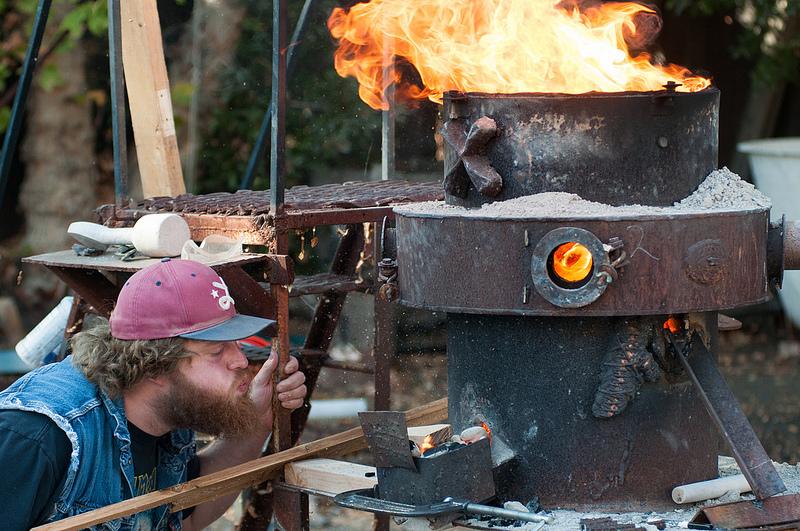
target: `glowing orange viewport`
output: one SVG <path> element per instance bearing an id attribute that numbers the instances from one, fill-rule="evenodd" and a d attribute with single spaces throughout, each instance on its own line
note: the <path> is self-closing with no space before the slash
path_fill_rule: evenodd
<path id="1" fill-rule="evenodd" d="M 579 282 L 587 278 L 592 271 L 593 263 L 592 253 L 584 246 L 576 242 L 567 242 L 556 248 L 553 254 L 553 272 L 562 280 L 569 282 Z"/>

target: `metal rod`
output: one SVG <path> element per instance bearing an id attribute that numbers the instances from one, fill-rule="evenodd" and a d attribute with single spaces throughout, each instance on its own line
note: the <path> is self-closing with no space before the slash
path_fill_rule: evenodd
<path id="1" fill-rule="evenodd" d="M 270 172 L 271 206 L 270 210 L 273 215 L 282 213 L 284 205 L 285 151 L 285 121 L 286 99 L 286 67 L 287 35 L 286 13 L 288 0 L 275 0 L 273 11 L 273 32 L 271 105 L 272 113 Z"/>
<path id="2" fill-rule="evenodd" d="M 256 169 L 260 164 L 264 154 L 267 135 L 269 131 L 272 120 L 272 98 L 264 115 L 256 141 L 252 149 L 246 170 L 238 189 L 250 189 L 253 185 Z M 287 78 L 291 76 L 294 69 L 295 61 L 293 61 L 295 47 L 298 46 L 303 32 L 306 26 L 306 22 L 308 13 L 314 0 L 305 0 L 304 4 L 294 30 L 288 50 L 286 60 Z"/>
<path id="3" fill-rule="evenodd" d="M 381 181 L 389 180 L 395 173 L 395 146 L 396 134 L 395 127 L 396 121 L 394 73 L 394 51 L 393 40 L 390 36 L 384 39 L 383 58 L 384 100 L 388 108 L 382 112 L 382 133 L 381 156 Z"/>
<path id="4" fill-rule="evenodd" d="M 40 0 L 37 9 L 34 21 L 33 28 L 12 107 L 10 120 L 5 134 L 0 162 L 0 207 L 3 204 L 12 160 L 16 149 L 23 118 L 25 105 L 34 71 L 37 62 L 41 44 L 45 31 L 51 4 L 51 0 Z"/>
<path id="5" fill-rule="evenodd" d="M 358 372 L 366 374 L 375 374 L 375 369 L 367 364 L 337 360 L 329 358 L 324 358 L 322 362 L 322 366 L 332 369 L 345 371 Z"/>
<path id="6" fill-rule="evenodd" d="M 122 56 L 120 0 L 108 0 L 108 29 L 111 103 L 115 188 L 116 206 L 125 207 L 128 200 L 128 182 L 127 149 L 125 93 L 125 86 Z"/>
<path id="7" fill-rule="evenodd" d="M 757 498 L 763 499 L 785 491 L 786 487 L 783 482 L 728 385 L 719 371 L 710 353 L 700 340 L 691 343 L 691 352 L 687 357 L 670 334 L 669 336 L 676 353 L 699 395 L 709 414 L 728 444 L 737 463 Z"/>

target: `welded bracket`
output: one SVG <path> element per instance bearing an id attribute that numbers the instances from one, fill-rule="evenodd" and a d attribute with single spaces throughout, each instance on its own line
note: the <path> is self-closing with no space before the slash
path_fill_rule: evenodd
<path id="1" fill-rule="evenodd" d="M 503 185 L 502 177 L 492 166 L 490 161 L 486 155 L 489 141 L 498 134 L 497 123 L 486 115 L 473 122 L 468 131 L 464 119 L 452 119 L 446 122 L 442 128 L 441 134 L 444 139 L 454 150 L 458 154 L 458 158 L 450 168 L 446 168 L 444 182 L 445 191 L 450 194 L 462 198 L 467 198 L 470 182 L 480 194 L 490 197 L 495 197 L 501 192 Z"/>
<path id="2" fill-rule="evenodd" d="M 603 361 L 600 376 L 600 383 L 596 392 L 592 408 L 593 415 L 598 418 L 610 418 L 623 412 L 635 397 L 643 382 L 655 382 L 661 378 L 662 370 L 657 361 L 658 357 L 663 355 L 664 348 L 658 320 L 648 317 L 619 318 L 615 325 L 613 342 Z"/>

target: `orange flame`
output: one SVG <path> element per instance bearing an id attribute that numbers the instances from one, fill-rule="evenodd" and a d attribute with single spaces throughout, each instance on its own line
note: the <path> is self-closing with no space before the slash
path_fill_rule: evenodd
<path id="1" fill-rule="evenodd" d="M 608 3 L 581 10 L 562 7 L 556 0 L 374 0 L 352 6 L 349 10 L 335 8 L 328 20 L 328 27 L 339 46 L 335 54 L 335 69 L 342 77 L 353 76 L 359 81 L 359 96 L 374 109 L 388 109 L 384 91 L 394 82 L 398 101 L 427 98 L 440 103 L 445 91 L 500 93 L 540 92 L 577 94 L 591 92 L 660 91 L 667 82 L 679 83 L 678 91 L 698 91 L 710 86 L 710 79 L 693 75 L 686 68 L 672 64 L 661 66 L 652 64 L 650 55 L 642 52 L 631 58 L 626 40 L 648 40 L 636 23 L 636 17 L 658 17 L 654 9 L 631 2 Z M 408 62 L 416 68 L 424 88 L 403 77 L 403 68 L 397 68 L 391 78 L 385 76 L 384 44 L 392 49 L 397 63 Z"/>
<path id="2" fill-rule="evenodd" d="M 431 435 L 427 435 L 423 441 L 422 445 L 420 447 L 420 452 L 421 454 L 430 449 L 434 447 L 433 439 Z"/>
<path id="3" fill-rule="evenodd" d="M 591 272 L 593 265 L 593 258 L 591 252 L 584 246 L 576 242 L 569 242 L 561 245 L 554 251 L 553 258 L 553 271 L 562 279 L 571 282 L 578 282 L 585 279 Z"/>
<path id="4" fill-rule="evenodd" d="M 683 323 L 680 319 L 671 316 L 664 322 L 663 327 L 665 330 L 669 330 L 671 333 L 675 334 L 679 332 L 683 329 Z"/>
<path id="5" fill-rule="evenodd" d="M 481 427 L 486 431 L 490 442 L 491 442 L 492 436 L 492 432 L 488 425 L 484 422 L 481 422 Z"/>

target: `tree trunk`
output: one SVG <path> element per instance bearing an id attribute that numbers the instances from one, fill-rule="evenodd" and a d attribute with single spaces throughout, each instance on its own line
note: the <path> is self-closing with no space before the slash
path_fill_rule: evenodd
<path id="1" fill-rule="evenodd" d="M 186 147 L 181 151 L 187 192 L 196 192 L 198 175 L 203 171 L 198 167 L 202 159 L 201 153 L 209 111 L 222 105 L 217 96 L 220 83 L 228 82 L 223 76 L 235 59 L 234 55 L 240 38 L 242 23 L 246 15 L 246 6 L 241 2 L 234 0 L 194 0 L 190 30 L 183 34 L 181 46 L 183 53 L 176 55 L 170 66 L 170 78 L 174 83 L 181 79 L 189 81 L 193 87 L 192 98 L 188 109 L 176 109 L 176 113 L 181 112 L 186 113 L 185 127 L 180 127 L 178 132 L 179 144 Z"/>
<path id="2" fill-rule="evenodd" d="M 96 184 L 99 178 L 94 152 L 95 128 L 91 120 L 89 106 L 85 96 L 87 89 L 85 70 L 86 56 L 85 47 L 78 45 L 69 50 L 53 55 L 47 62 L 57 65 L 64 83 L 47 93 L 34 80 L 27 105 L 27 126 L 20 153 L 26 169 L 19 197 L 20 206 L 25 218 L 25 229 L 20 243 L 26 254 L 46 252 L 67 248 L 71 243 L 66 231 L 69 223 L 78 220 L 94 220 L 92 211 L 97 205 Z M 54 287 L 56 279 L 39 268 L 26 268 L 26 291 L 32 289 Z M 62 13 L 71 6 L 56 3 L 51 11 L 49 28 L 57 28 Z"/>

